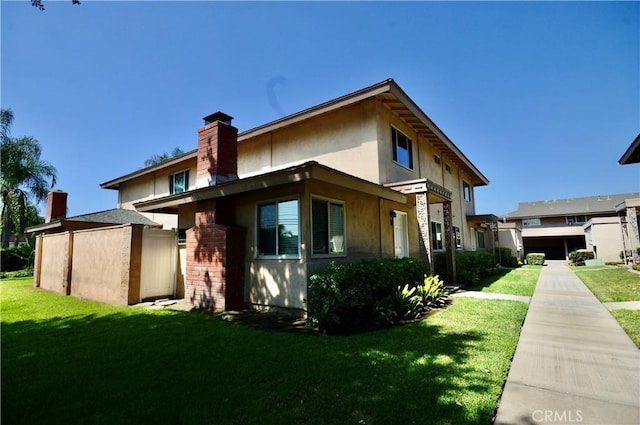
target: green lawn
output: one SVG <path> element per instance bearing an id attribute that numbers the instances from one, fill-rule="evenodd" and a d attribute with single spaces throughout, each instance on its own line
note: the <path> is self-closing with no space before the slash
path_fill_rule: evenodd
<path id="1" fill-rule="evenodd" d="M 367 333 L 345 336 L 321 336 L 302 332 L 261 330 L 205 314 L 106 306 L 49 293 L 30 287 L 30 280 L 2 281 L 2 424 L 143 424 L 393 424 L 490 424 L 528 306 L 522 302 L 495 300 L 458 299 L 447 309 L 419 323 Z"/>
<path id="2" fill-rule="evenodd" d="M 602 302 L 640 301 L 640 275 L 629 271 L 621 267 L 588 266 L 590 267 L 575 267 L 573 269 L 576 274 L 585 284 L 594 295 Z M 614 310 L 611 312 L 621 326 L 638 347 L 640 347 L 640 311 L 636 310 L 622 310 Z"/>
<path id="3" fill-rule="evenodd" d="M 640 348 L 640 310 L 631 310 L 621 309 L 611 311 L 612 314 L 621 326 L 636 345 Z"/>
<path id="4" fill-rule="evenodd" d="M 577 267 L 573 268 L 575 273 L 601 302 L 640 301 L 640 274 L 633 273 L 621 267 L 613 267 L 592 266 L 588 267 Z"/>
<path id="5" fill-rule="evenodd" d="M 477 286 L 464 289 L 479 290 L 483 292 L 497 293 L 513 295 L 532 296 L 541 270 L 542 266 L 534 266 L 526 265 L 519 268 L 513 269 L 503 269 L 501 274 L 486 277 L 480 281 Z"/>

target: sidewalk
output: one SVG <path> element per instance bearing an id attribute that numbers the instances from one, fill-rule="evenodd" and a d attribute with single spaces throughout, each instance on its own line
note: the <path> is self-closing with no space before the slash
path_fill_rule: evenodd
<path id="1" fill-rule="evenodd" d="M 564 263 L 551 261 L 542 270 L 528 311 L 494 423 L 498 425 L 545 424 L 597 424 L 602 425 L 625 424 L 640 424 L 640 352 L 608 311 Z"/>

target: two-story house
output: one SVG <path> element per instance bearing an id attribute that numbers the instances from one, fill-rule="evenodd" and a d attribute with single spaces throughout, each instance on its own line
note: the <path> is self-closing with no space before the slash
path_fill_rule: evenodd
<path id="1" fill-rule="evenodd" d="M 170 160 L 105 182 L 100 187 L 118 191 L 118 208 L 136 209 L 155 222 L 178 231 L 179 275 L 174 293 L 201 307 L 230 308 L 244 305 L 304 308 L 308 276 L 331 262 L 348 262 L 363 259 L 412 256 L 421 257 L 432 271 L 434 252 L 447 251 L 448 281 L 455 281 L 454 250 L 477 248 L 478 231 L 486 231 L 475 214 L 474 188 L 488 184 L 488 180 L 462 152 L 406 94 L 394 80 L 390 79 L 241 133 L 231 125 L 231 117 L 223 113 L 211 114 L 198 131 L 198 148 Z"/>
<path id="2" fill-rule="evenodd" d="M 519 203 L 517 210 L 505 215 L 504 219 L 507 224 L 501 224 L 501 228 L 513 227 L 520 229 L 524 254 L 535 252 L 545 253 L 547 259 L 567 259 L 570 252 L 580 249 L 588 249 L 594 251 L 597 258 L 607 261 L 617 261 L 623 248 L 623 235 L 617 210 L 628 200 L 639 197 L 636 193 L 574 198 Z"/>

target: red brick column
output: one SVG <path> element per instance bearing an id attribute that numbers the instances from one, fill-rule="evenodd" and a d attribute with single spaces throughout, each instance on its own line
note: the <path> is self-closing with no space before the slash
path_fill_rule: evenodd
<path id="1" fill-rule="evenodd" d="M 196 307 L 207 310 L 238 309 L 244 307 L 244 261 L 245 229 L 216 223 L 217 218 L 230 215 L 225 205 L 216 205 L 216 201 L 209 201 L 199 204 L 199 210 L 196 214 L 196 225 L 187 231 L 186 239 L 187 249 L 186 268 L 185 297 Z"/>

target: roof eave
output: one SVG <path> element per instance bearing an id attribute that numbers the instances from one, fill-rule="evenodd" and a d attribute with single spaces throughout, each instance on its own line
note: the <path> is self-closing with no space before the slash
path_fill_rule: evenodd
<path id="1" fill-rule="evenodd" d="M 195 149 L 179 156 L 139 170 L 130 173 L 100 184 L 100 187 L 104 189 L 109 189 L 118 190 L 120 183 L 151 173 L 155 172 L 166 167 L 174 165 L 197 156 L 197 149 Z"/>
<path id="2" fill-rule="evenodd" d="M 390 81 L 391 93 L 395 96 L 417 117 L 421 120 L 424 125 L 428 128 L 457 156 L 458 156 L 469 169 L 478 179 L 473 186 L 484 186 L 489 184 L 488 178 L 482 174 L 479 170 L 462 152 L 455 144 L 427 115 L 404 91 L 394 80 Z"/>

